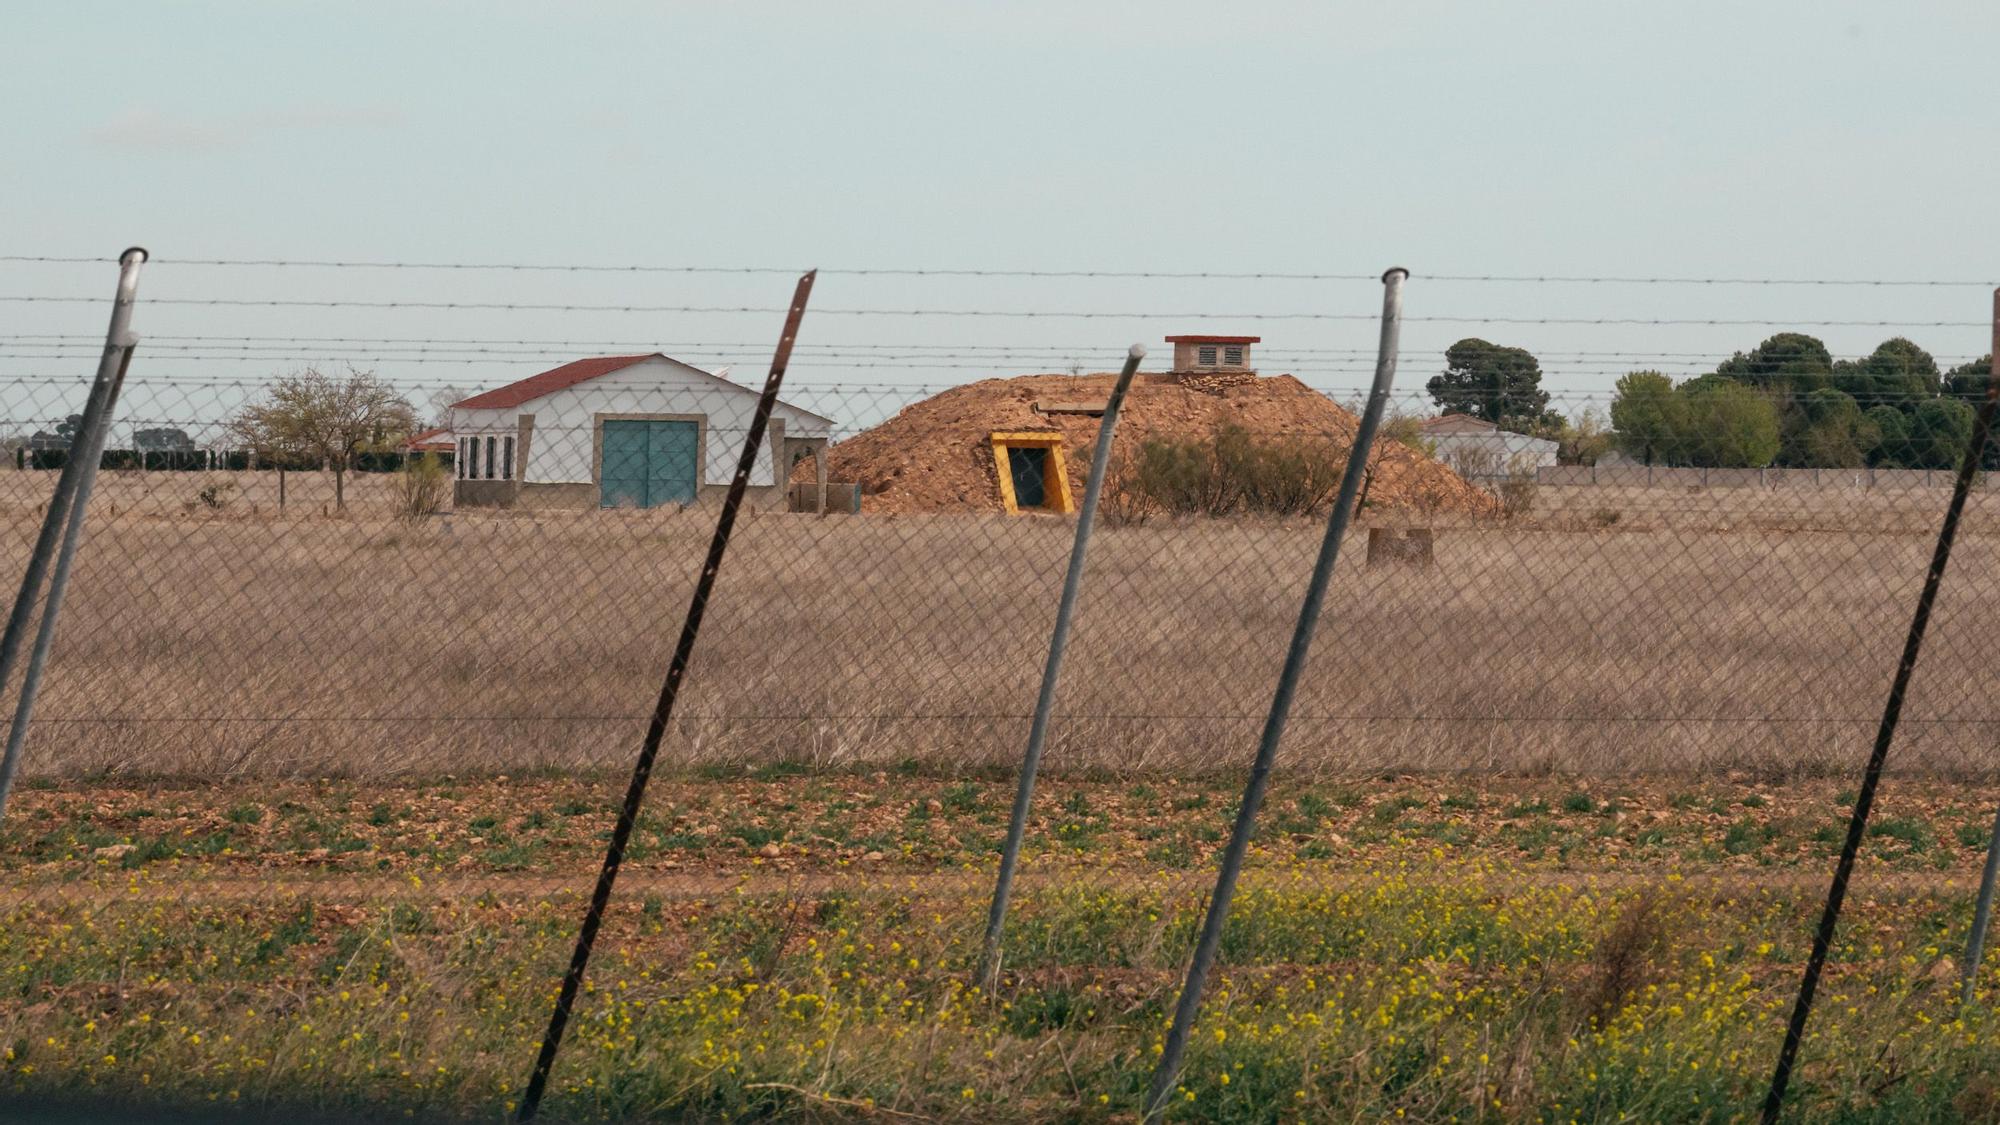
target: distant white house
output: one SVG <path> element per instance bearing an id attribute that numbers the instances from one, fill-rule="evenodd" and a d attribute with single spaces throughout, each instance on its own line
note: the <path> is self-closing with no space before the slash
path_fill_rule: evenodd
<path id="1" fill-rule="evenodd" d="M 1463 476 L 1470 478 L 1503 476 L 1515 473 L 1527 473 L 1558 464 L 1558 442 L 1503 430 L 1495 424 L 1462 414 L 1451 413 L 1422 422 L 1422 437 L 1431 444 L 1434 456 Z"/>
<path id="2" fill-rule="evenodd" d="M 761 392 L 661 354 L 580 359 L 452 405 L 449 429 L 455 455 L 455 501 L 458 506 L 603 507 L 652 507 L 699 502 L 723 492 L 733 476 Z M 825 478 L 825 448 L 833 427 L 831 419 L 782 401 L 777 404 L 749 480 L 754 501 L 780 500 L 793 464 L 813 455 L 821 481 Z"/>

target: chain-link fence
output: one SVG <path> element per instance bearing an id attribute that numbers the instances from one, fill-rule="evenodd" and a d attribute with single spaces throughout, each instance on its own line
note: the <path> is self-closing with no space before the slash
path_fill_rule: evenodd
<path id="1" fill-rule="evenodd" d="M 752 344 L 662 346 L 556 328 L 547 339 L 224 337 L 219 328 L 141 340 L 110 433 L 18 780 L 0 823 L 0 1043 L 12 1094 L 489 1116 L 514 1107 L 744 440 L 763 375 Z M 1649 1119 L 1741 1116 L 1759 1098 L 1986 378 L 1979 359 L 1884 347 L 1845 360 L 1776 333 L 1744 354 L 1575 353 L 1576 386 L 1530 379 L 1507 347 L 1404 348 L 1400 384 L 1372 453 L 1174 1112 L 1187 1118 Z M 653 781 L 545 1112 L 553 1115 L 1107 1118 L 1136 1111 L 1352 443 L 1368 351 L 1355 342 L 1292 353 L 1250 337 L 1188 337 L 1154 349 L 1121 410 L 996 990 L 972 981 L 995 861 L 1112 375 L 1124 345 L 814 345 L 808 313 Z M 1794 1096 L 1806 1116 L 1991 1114 L 1991 967 L 1961 1005 L 1957 966 L 2000 792 L 1987 688 L 2000 499 L 1977 479 L 1893 750 Z M 0 473 L 0 549 L 20 574 L 75 439 L 93 343 L 19 337 L 9 355 L 53 372 L 0 379 L 10 463 Z"/>

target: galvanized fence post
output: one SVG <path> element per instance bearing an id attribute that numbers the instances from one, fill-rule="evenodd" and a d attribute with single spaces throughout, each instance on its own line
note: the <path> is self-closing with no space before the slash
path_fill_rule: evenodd
<path id="1" fill-rule="evenodd" d="M 1978 972 L 1982 963 L 1990 924 L 1996 879 L 2000 874 L 2000 809 L 1997 809 L 1987 851 L 1973 919 L 1962 961 L 1961 1004 L 1970 1004 L 1974 998 Z"/>
<path id="2" fill-rule="evenodd" d="M 2000 875 L 2000 809 L 1996 809 L 1995 819 L 1982 874 L 1972 926 L 1963 958 L 1961 1004 L 1971 1004 L 1975 994 L 1977 973 L 1982 962 L 1990 925 L 1996 880 Z M 1989 386 L 2000 385 L 2000 289 L 1995 289 L 1992 337 L 1993 349 L 1990 358 Z"/>
<path id="3" fill-rule="evenodd" d="M 1034 791 L 1037 771 L 1045 744 L 1062 663 L 1096 513 L 1103 486 L 1120 409 L 1136 371 L 1146 352 L 1142 344 L 1133 343 L 1105 406 L 1063 586 L 1000 865 L 976 977 L 979 987 L 990 992 L 1000 972 L 1000 943 Z"/>
<path id="4" fill-rule="evenodd" d="M 1218 951 L 1231 902 L 1254 829 L 1255 821 L 1304 667 L 1343 537 L 1349 525 L 1375 434 L 1385 409 L 1396 367 L 1401 313 L 1401 287 L 1409 272 L 1397 267 L 1383 274 L 1384 298 L 1377 366 L 1371 390 L 1361 417 L 1335 503 L 1290 644 L 1204 922 L 1142 1110 L 1142 1120 L 1155 1120 L 1164 1110 L 1180 1073 L 1182 1059 L 1200 1005 L 1208 974 Z"/>
<path id="5" fill-rule="evenodd" d="M 0 816 L 4 816 L 45 665 L 68 576 L 80 538 L 110 419 L 136 344 L 130 325 L 139 273 L 149 254 L 136 246 L 123 252 L 106 343 L 77 431 L 73 437 L 0 644 L 0 692 L 11 682 L 27 627 L 37 601 L 42 603 L 41 621 L 16 702 L 4 757 L 0 757 Z M 46 595 L 41 590 L 45 576 L 49 580 Z"/>
<path id="6" fill-rule="evenodd" d="M 1761 1112 L 1763 1125 L 1773 1125 L 1781 1117 L 1785 1095 L 1840 915 L 1903 706 L 1952 549 L 1963 510 L 1989 438 L 2000 393 L 2000 379 L 1990 379 L 1976 416 L 1972 436 L 1958 467 L 1953 492 L 1938 533 L 1933 552 L 1854 805 L 1846 835 Z M 2000 344 L 2000 288 L 1994 294 L 1996 344 Z"/>

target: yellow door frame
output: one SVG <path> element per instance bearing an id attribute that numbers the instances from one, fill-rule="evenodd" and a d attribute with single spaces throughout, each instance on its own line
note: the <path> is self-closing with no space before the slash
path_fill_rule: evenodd
<path id="1" fill-rule="evenodd" d="M 1005 513 L 1016 514 L 1021 511 L 1016 498 L 1007 452 L 1009 448 L 1038 448 L 1044 450 L 1044 503 L 1039 510 L 1068 514 L 1075 511 L 1068 479 L 1063 433 L 1048 431 L 1026 431 L 1022 432 L 992 432 L 990 441 L 995 463 L 1000 495 Z"/>

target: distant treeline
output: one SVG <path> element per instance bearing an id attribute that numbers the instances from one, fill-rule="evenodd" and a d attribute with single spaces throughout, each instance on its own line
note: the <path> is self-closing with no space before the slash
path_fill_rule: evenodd
<path id="1" fill-rule="evenodd" d="M 258 457 L 246 451 L 196 450 L 155 450 L 107 449 L 101 454 L 100 469 L 176 472 L 278 470 L 309 472 L 328 468 L 319 459 Z M 15 450 L 16 469 L 50 470 L 62 468 L 69 459 L 67 449 L 35 449 L 20 447 Z M 354 455 L 351 468 L 360 472 L 390 473 L 400 471 L 411 455 L 400 452 L 361 452 Z M 450 453 L 414 455 L 435 457 L 448 464 L 452 459 Z"/>

